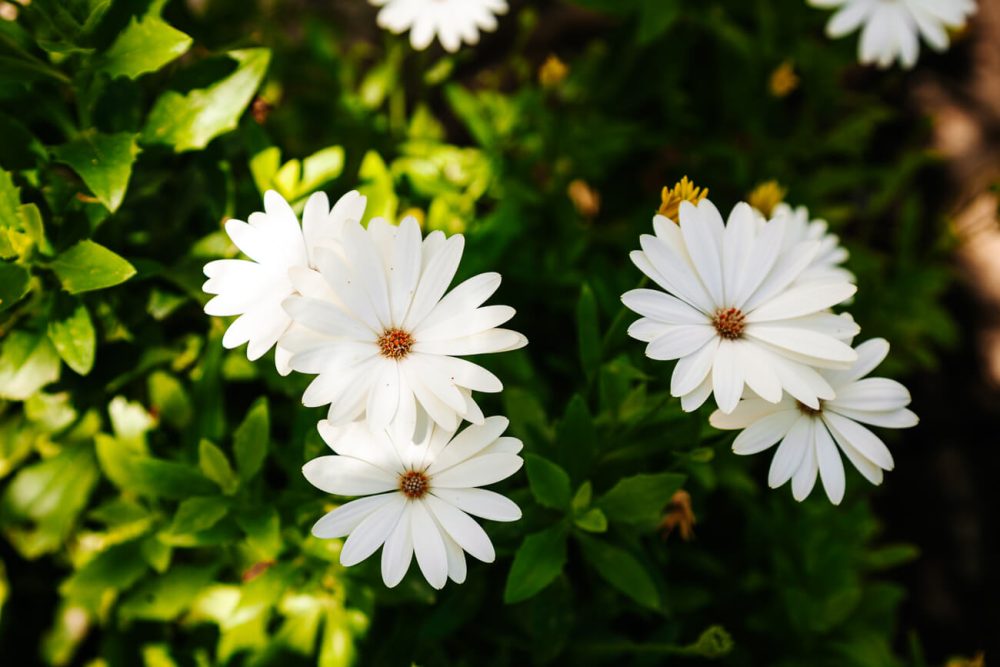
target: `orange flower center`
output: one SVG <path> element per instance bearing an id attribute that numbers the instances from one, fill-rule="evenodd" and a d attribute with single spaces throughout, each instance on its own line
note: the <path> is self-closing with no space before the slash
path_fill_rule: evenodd
<path id="1" fill-rule="evenodd" d="M 418 499 L 424 496 L 429 489 L 429 479 L 423 472 L 415 471 L 408 471 L 400 475 L 399 482 L 400 491 L 409 499 Z"/>
<path id="2" fill-rule="evenodd" d="M 403 358 L 409 353 L 414 342 L 412 335 L 407 332 L 397 328 L 390 328 L 383 332 L 377 341 L 381 353 L 384 357 L 397 360 Z"/>
<path id="3" fill-rule="evenodd" d="M 745 316 L 739 308 L 729 307 L 731 308 L 719 309 L 712 318 L 712 323 L 718 333 L 723 339 L 734 340 L 741 338 L 745 328 Z"/>

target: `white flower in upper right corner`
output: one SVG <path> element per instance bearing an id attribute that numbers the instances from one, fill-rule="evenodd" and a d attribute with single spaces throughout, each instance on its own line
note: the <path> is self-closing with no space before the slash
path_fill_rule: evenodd
<path id="1" fill-rule="evenodd" d="M 862 424 L 891 428 L 908 428 L 918 424 L 918 417 L 906 407 L 910 402 L 910 394 L 902 384 L 890 379 L 864 377 L 885 359 L 890 345 L 883 339 L 872 339 L 857 346 L 858 360 L 850 369 L 841 371 L 822 371 L 836 391 L 836 399 L 824 400 L 818 410 L 806 407 L 788 396 L 776 405 L 757 399 L 742 400 L 732 414 L 712 413 L 710 423 L 718 429 L 744 429 L 732 444 L 734 452 L 743 456 L 764 451 L 780 441 L 771 463 L 768 480 L 770 488 L 776 488 L 791 480 L 794 498 L 801 501 L 813 490 L 818 473 L 831 503 L 839 504 L 844 496 L 845 476 L 838 448 L 867 480 L 876 485 L 881 484 L 884 472 L 894 468 L 892 455 L 882 441 Z"/>
<path id="2" fill-rule="evenodd" d="M 822 8 L 839 8 L 827 24 L 826 30 L 829 37 L 838 39 L 862 27 L 858 53 L 859 61 L 864 64 L 874 64 L 883 69 L 888 68 L 897 58 L 904 68 L 912 68 L 918 60 L 920 35 L 935 50 L 944 52 L 949 43 L 947 29 L 960 29 L 977 9 L 974 0 L 807 0 L 812 6 Z"/>
<path id="3" fill-rule="evenodd" d="M 288 273 L 313 268 L 316 249 L 337 242 L 345 221 L 362 219 L 367 199 L 355 191 L 344 194 L 331 209 L 326 194 L 318 192 L 309 197 L 303 212 L 302 226 L 288 202 L 277 191 L 269 190 L 264 195 L 264 212 L 253 212 L 246 222 L 230 218 L 224 227 L 232 241 L 250 260 L 226 259 L 209 262 L 203 269 L 208 279 L 203 286 L 204 291 L 215 296 L 204 307 L 206 314 L 214 316 L 239 316 L 227 329 L 221 342 L 229 350 L 248 342 L 247 357 L 253 362 L 270 350 L 289 329 L 291 320 L 282 307 L 282 301 L 297 292 Z M 290 354 L 279 347 L 275 355 L 276 368 L 283 375 L 288 375 Z"/>
<path id="4" fill-rule="evenodd" d="M 770 403 L 780 402 L 784 390 L 806 404 L 818 408 L 820 399 L 834 398 L 833 388 L 813 367 L 846 368 L 856 360 L 856 352 L 846 343 L 859 331 L 851 316 L 831 314 L 828 309 L 853 295 L 857 287 L 841 279 L 796 284 L 796 280 L 812 262 L 821 244 L 808 240 L 785 247 L 789 221 L 780 217 L 764 223 L 747 203 L 737 204 L 726 223 L 710 200 L 704 199 L 696 206 L 684 200 L 679 207 L 680 225 L 661 215 L 653 217 L 654 234 L 640 237 L 641 249 L 630 254 L 635 265 L 665 291 L 638 288 L 621 296 L 626 306 L 643 316 L 629 327 L 631 337 L 647 342 L 646 356 L 659 360 L 678 360 L 671 381 L 670 394 L 681 398 L 683 410 L 695 410 L 713 393 L 721 411 L 732 412 L 747 387 Z"/>
<path id="5" fill-rule="evenodd" d="M 523 443 L 515 438 L 501 436 L 509 424 L 506 418 L 493 416 L 456 434 L 433 425 L 419 443 L 397 438 L 387 431 L 371 432 L 361 421 L 337 428 L 325 421 L 319 423 L 320 434 L 337 455 L 317 457 L 303 466 L 303 474 L 310 483 L 321 490 L 335 495 L 365 496 L 334 509 L 316 522 L 311 533 L 318 538 L 347 537 L 340 555 L 341 564 L 347 567 L 361 562 L 383 546 L 381 560 L 383 580 L 388 587 L 397 586 L 407 571 L 414 555 L 425 578 L 435 589 L 441 589 L 449 578 L 461 584 L 467 575 L 464 551 L 487 564 L 495 559 L 495 552 L 487 533 L 469 515 L 507 523 L 522 517 L 518 506 L 501 494 L 478 487 L 501 481 L 518 471 L 524 462 L 519 455 Z"/>
<path id="6" fill-rule="evenodd" d="M 811 241 L 819 242 L 820 246 L 813 261 L 800 275 L 797 279 L 799 283 L 815 280 L 837 280 L 856 283 L 856 278 L 851 272 L 841 266 L 848 259 L 849 253 L 841 244 L 838 236 L 829 232 L 827 221 L 820 219 L 811 219 L 808 209 L 804 206 L 793 207 L 783 202 L 776 205 L 772 213 L 772 217 L 785 217 L 788 226 L 784 244 L 787 249 L 798 242 Z"/>
<path id="7" fill-rule="evenodd" d="M 370 0 L 371 4 L 382 7 L 378 14 L 377 23 L 397 35 L 409 29 L 411 46 L 417 50 L 426 49 L 436 36 L 447 51 L 454 53 L 459 49 L 463 41 L 471 45 L 478 44 L 480 31 L 491 32 L 497 28 L 496 17 L 509 11 L 506 0 Z"/>

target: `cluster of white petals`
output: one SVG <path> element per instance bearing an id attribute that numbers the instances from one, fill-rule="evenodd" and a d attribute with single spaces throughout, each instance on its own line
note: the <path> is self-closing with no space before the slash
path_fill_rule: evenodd
<path id="1" fill-rule="evenodd" d="M 904 68 L 912 68 L 918 60 L 920 37 L 935 51 L 945 51 L 949 44 L 948 30 L 959 30 L 976 10 L 975 0 L 807 0 L 811 6 L 836 10 L 825 28 L 830 38 L 839 38 L 860 29 L 861 33 L 858 50 L 858 60 L 864 64 L 874 64 L 883 69 L 890 67 L 897 59 Z"/>
<path id="2" fill-rule="evenodd" d="M 879 338 L 852 349 L 851 344 L 860 329 L 850 315 L 831 311 L 855 294 L 854 276 L 841 266 L 848 256 L 823 220 L 811 220 L 805 207 L 776 206 L 769 220 L 745 203 L 738 204 L 725 221 L 708 198 L 696 204 L 681 202 L 678 223 L 658 214 L 653 220 L 654 234 L 640 237 L 641 250 L 630 254 L 635 265 L 661 289 L 639 288 L 623 294 L 622 302 L 642 317 L 629 327 L 630 336 L 646 343 L 646 356 L 656 360 L 676 360 L 670 384 L 670 394 L 681 399 L 683 410 L 694 411 L 713 395 L 717 408 L 709 421 L 720 429 L 747 429 L 736 438 L 733 449 L 739 454 L 757 453 L 781 441 L 772 463 L 768 484 L 775 488 L 792 479 L 793 496 L 800 501 L 810 493 L 818 473 L 832 502 L 839 503 L 844 495 L 844 470 L 837 448 L 875 485 L 893 465 L 888 449 L 872 432 L 855 422 L 898 428 L 915 425 L 917 416 L 905 408 L 911 398 L 902 384 L 883 378 L 862 379 L 886 356 L 889 344 Z"/>
<path id="3" fill-rule="evenodd" d="M 381 7 L 377 17 L 378 25 L 396 34 L 409 30 L 411 46 L 417 50 L 426 49 L 436 37 L 447 52 L 456 52 L 464 42 L 471 45 L 478 44 L 480 32 L 491 32 L 497 29 L 497 16 L 505 14 L 508 10 L 507 0 L 370 0 L 371 4 Z"/>
<path id="4" fill-rule="evenodd" d="M 343 566 L 358 564 L 382 547 L 381 568 L 384 583 L 392 588 L 402 580 L 415 554 L 421 573 L 434 588 L 441 589 L 449 578 L 461 584 L 466 576 L 465 552 L 486 563 L 494 561 L 495 551 L 487 534 L 470 515 L 497 521 L 517 521 L 522 515 L 517 505 L 500 494 L 479 487 L 495 483 L 515 473 L 522 465 L 522 443 L 516 438 L 502 436 L 509 422 L 504 417 L 490 417 L 480 425 L 470 425 L 458 434 L 437 426 L 430 427 L 419 442 L 399 438 L 387 431 L 371 431 L 359 422 L 336 428 L 326 421 L 319 423 L 320 434 L 337 455 L 319 457 L 306 464 L 302 470 L 310 483 L 328 493 L 345 496 L 365 496 L 330 511 L 313 526 L 312 533 L 319 538 L 347 537 L 339 557 Z"/>
<path id="5" fill-rule="evenodd" d="M 255 361 L 274 346 L 277 369 L 283 374 L 294 371 L 316 375 L 302 396 L 305 406 L 329 406 L 327 419 L 320 423 L 320 433 L 340 456 L 319 458 L 304 467 L 306 478 L 321 489 L 341 496 L 393 492 L 348 503 L 319 522 L 313 532 L 322 538 L 349 535 L 341 560 L 346 566 L 364 559 L 384 542 L 383 572 L 386 583 L 393 586 L 404 576 L 413 553 L 429 583 L 439 589 L 449 576 L 458 583 L 466 577 L 463 550 L 484 561 L 493 560 L 492 546 L 482 529 L 464 513 L 510 522 L 521 515 L 516 506 L 498 494 L 474 488 L 506 478 L 521 466 L 519 440 L 500 437 L 508 422 L 502 417 L 485 418 L 471 392 L 500 392 L 503 384 L 493 373 L 460 357 L 513 350 L 528 343 L 522 334 L 499 327 L 515 315 L 512 307 L 482 304 L 498 289 L 502 278 L 494 272 L 473 276 L 449 291 L 463 255 L 464 237 L 434 232 L 424 237 L 415 218 L 409 217 L 396 226 L 378 217 L 361 226 L 367 200 L 356 192 L 347 193 L 332 208 L 322 192 L 308 198 L 300 224 L 291 206 L 273 190 L 265 194 L 265 211 L 252 214 L 247 222 L 229 220 L 225 231 L 248 259 L 224 259 L 206 264 L 205 292 L 215 295 L 204 308 L 209 315 L 239 316 L 227 329 L 222 343 L 229 349 L 247 343 L 247 357 Z M 463 419 L 474 424 L 452 440 Z"/>

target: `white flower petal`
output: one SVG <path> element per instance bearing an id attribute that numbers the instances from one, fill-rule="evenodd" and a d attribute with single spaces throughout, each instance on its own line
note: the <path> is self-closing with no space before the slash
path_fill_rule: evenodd
<path id="1" fill-rule="evenodd" d="M 739 357 L 737 347 L 733 341 L 722 340 L 716 353 L 712 369 L 712 378 L 713 390 L 719 409 L 725 413 L 732 412 L 737 405 L 743 392 L 744 382 L 744 370 Z"/>
<path id="2" fill-rule="evenodd" d="M 488 485 L 504 479 L 512 475 L 521 468 L 523 461 L 519 456 L 503 453 L 491 453 L 475 457 L 458 464 L 433 477 L 433 488 L 468 488 Z"/>
<path id="3" fill-rule="evenodd" d="M 390 588 L 397 586 L 405 575 L 410 565 L 414 551 L 414 546 L 412 536 L 412 522 L 411 518 L 412 504 L 404 501 L 401 515 L 384 543 L 381 560 L 381 572 L 385 585 Z"/>
<path id="4" fill-rule="evenodd" d="M 843 498 L 845 490 L 845 475 L 842 461 L 836 446 L 825 425 L 817 424 L 815 432 L 816 448 L 816 454 L 818 461 L 820 474 L 824 488 L 829 499 L 834 505 L 839 505 Z"/>
<path id="5" fill-rule="evenodd" d="M 388 493 L 379 495 L 364 497 L 345 504 L 327 513 L 313 525 L 311 532 L 315 537 L 327 539 L 347 536 L 351 532 L 366 518 L 375 511 L 387 503 L 392 501 L 395 494 Z"/>
<path id="6" fill-rule="evenodd" d="M 765 451 L 787 435 L 794 424 L 796 424 L 802 416 L 798 410 L 794 408 L 790 410 L 786 409 L 763 416 L 751 424 L 737 436 L 732 447 L 735 454 L 742 455 L 750 455 Z"/>
<path id="7" fill-rule="evenodd" d="M 693 353 L 703 347 L 711 340 L 717 337 L 715 329 L 707 324 L 699 325 L 681 325 L 673 327 L 648 344 L 646 348 L 646 354 L 649 358 L 657 360 L 666 360 L 677 359 Z"/>
<path id="8" fill-rule="evenodd" d="M 448 575 L 448 559 L 445 545 L 436 523 L 428 511 L 426 499 L 412 502 L 411 515 L 411 526 L 414 551 L 418 565 L 425 578 L 432 587 L 441 590 L 447 581 Z"/>
<path id="9" fill-rule="evenodd" d="M 891 453 L 882 441 L 871 431 L 857 423 L 833 412 L 825 411 L 822 418 L 838 442 L 846 442 L 866 458 L 885 470 L 893 470 L 894 464 Z"/>
<path id="10" fill-rule="evenodd" d="M 399 481 L 386 471 L 370 462 L 346 456 L 322 456 L 307 462 L 303 467 L 303 474 L 312 485 L 327 493 L 346 496 L 377 494 L 396 489 Z"/>
<path id="11" fill-rule="evenodd" d="M 493 546 L 486 533 L 478 523 L 462 511 L 433 495 L 428 495 L 426 499 L 426 503 L 449 536 L 467 552 L 478 560 L 489 563 L 495 561 L 495 552 Z"/>
<path id="12" fill-rule="evenodd" d="M 810 494 L 815 485 L 818 469 L 815 439 L 807 441 L 802 460 L 792 477 L 792 488 L 793 498 L 797 501 L 801 502 Z M 818 429 L 814 425 L 813 434 Z"/>
<path id="13" fill-rule="evenodd" d="M 432 494 L 447 503 L 448 503 L 469 514 L 490 520 L 508 522 L 519 520 L 523 514 L 517 504 L 501 494 L 489 490 L 476 488 L 434 488 Z"/>
<path id="14" fill-rule="evenodd" d="M 794 423 L 776 451 L 771 463 L 768 476 L 768 483 L 771 488 L 777 488 L 790 480 L 804 459 L 807 448 L 813 446 L 814 434 L 814 420 L 809 417 L 802 416 Z"/>
<path id="15" fill-rule="evenodd" d="M 403 514 L 406 502 L 402 494 L 391 494 L 391 499 L 366 517 L 351 533 L 345 541 L 340 556 L 340 563 L 346 567 L 352 566 L 364 560 L 374 553 L 392 534 Z"/>

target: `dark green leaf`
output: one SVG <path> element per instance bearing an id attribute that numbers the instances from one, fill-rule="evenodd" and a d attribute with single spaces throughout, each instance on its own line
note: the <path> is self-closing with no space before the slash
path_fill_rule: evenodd
<path id="1" fill-rule="evenodd" d="M 52 270 L 57 274 L 65 290 L 72 294 L 102 289 L 117 285 L 131 278 L 136 272 L 134 267 L 127 261 L 107 248 L 88 240 L 83 240 L 60 254 L 51 265 Z"/>
<path id="2" fill-rule="evenodd" d="M 538 455 L 529 453 L 524 455 L 526 469 L 532 493 L 539 504 L 552 509 L 561 510 L 568 509 L 571 498 L 570 477 L 561 467 Z"/>
<path id="3" fill-rule="evenodd" d="M 267 454 L 269 443 L 269 413 L 267 399 L 262 397 L 249 409 L 246 416 L 234 434 L 233 443 L 236 465 L 241 479 L 245 481 L 252 479 L 262 466 Z"/>
<path id="4" fill-rule="evenodd" d="M 0 260 L 0 312 L 7 310 L 27 294 L 29 288 L 30 276 L 29 272 L 21 266 Z"/>
<path id="5" fill-rule="evenodd" d="M 583 397 L 578 394 L 573 396 L 568 405 L 565 413 L 557 428 L 556 443 L 559 461 L 564 465 L 574 480 L 582 480 L 590 474 L 597 446 L 597 435 L 591 414 Z"/>
<path id="6" fill-rule="evenodd" d="M 686 479 L 685 475 L 677 473 L 661 473 L 657 474 L 641 474 L 622 479 L 606 493 L 597 499 L 595 504 L 603 510 L 610 521 L 637 525 L 646 528 L 655 526 L 661 518 L 663 510 L 675 492 L 680 489 Z"/>
<path id="7" fill-rule="evenodd" d="M 602 342 L 597 310 L 597 304 L 592 290 L 588 284 L 584 283 L 577 303 L 576 313 L 579 353 L 582 366 L 588 381 L 593 378 L 600 366 L 601 360 L 601 348 Z"/>
<path id="8" fill-rule="evenodd" d="M 532 597 L 545 588 L 561 574 L 566 561 L 567 533 L 564 525 L 560 523 L 540 532 L 529 535 L 525 538 L 515 555 L 507 580 L 504 595 L 504 601 L 509 604 L 519 602 Z"/>
<path id="9" fill-rule="evenodd" d="M 660 600 L 656 585 L 644 566 L 629 552 L 602 540 L 577 534 L 585 558 L 606 581 L 641 605 L 653 609 L 659 608 Z"/>
<path id="10" fill-rule="evenodd" d="M 140 150 L 136 142 L 138 135 L 129 133 L 107 134 L 89 132 L 69 143 L 53 148 L 53 156 L 55 160 L 69 165 L 83 180 L 93 193 L 107 209 L 113 212 L 117 210 L 124 198 L 130 178 L 133 164 Z"/>

